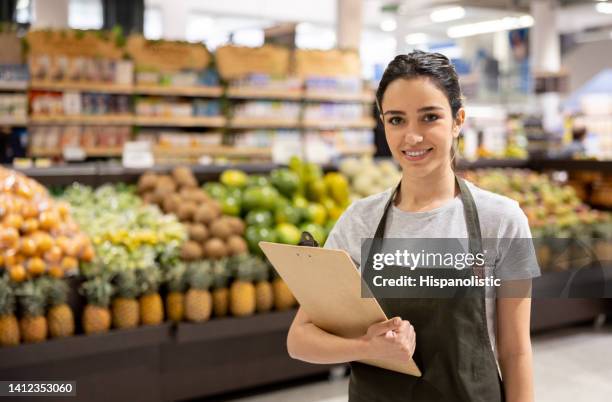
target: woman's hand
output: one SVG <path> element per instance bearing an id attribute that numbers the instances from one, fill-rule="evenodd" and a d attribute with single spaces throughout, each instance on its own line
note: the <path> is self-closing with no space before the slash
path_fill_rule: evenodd
<path id="1" fill-rule="evenodd" d="M 366 343 L 367 354 L 369 358 L 391 361 L 407 362 L 414 354 L 416 343 L 416 334 L 413 327 L 409 322 L 398 317 L 392 319 L 371 325 L 363 337 Z"/>

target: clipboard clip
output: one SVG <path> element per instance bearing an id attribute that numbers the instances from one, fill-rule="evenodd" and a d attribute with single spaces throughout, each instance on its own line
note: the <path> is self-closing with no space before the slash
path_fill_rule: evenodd
<path id="1" fill-rule="evenodd" d="M 318 243 L 310 233 L 306 231 L 303 231 L 301 235 L 300 242 L 299 240 L 298 246 L 319 247 Z"/>

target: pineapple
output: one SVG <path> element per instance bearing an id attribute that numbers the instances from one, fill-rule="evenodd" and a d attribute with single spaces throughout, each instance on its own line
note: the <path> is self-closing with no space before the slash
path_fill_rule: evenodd
<path id="1" fill-rule="evenodd" d="M 254 277 L 256 281 L 255 289 L 256 295 L 256 308 L 257 312 L 267 312 L 271 310 L 274 305 L 273 290 L 271 283 L 269 281 L 269 267 L 264 261 L 256 257 L 253 260 Z"/>
<path id="2" fill-rule="evenodd" d="M 17 294 L 19 298 L 19 302 L 23 315 L 20 320 L 20 331 L 24 341 L 29 343 L 42 342 L 47 338 L 48 328 L 47 321 L 44 314 L 46 305 L 46 296 L 44 283 L 39 280 L 31 280 L 22 284 L 17 290 Z"/>
<path id="3" fill-rule="evenodd" d="M 19 344 L 20 338 L 20 334 L 18 322 L 14 314 L 15 308 L 15 296 L 12 288 L 6 278 L 0 278 L 0 346 L 11 346 Z"/>
<path id="4" fill-rule="evenodd" d="M 214 289 L 212 293 L 213 305 L 213 312 L 216 317 L 223 317 L 227 316 L 229 308 L 229 293 L 228 284 L 231 274 L 227 265 L 227 258 L 213 262 L 213 287 Z"/>
<path id="5" fill-rule="evenodd" d="M 69 292 L 69 287 L 65 281 L 57 278 L 45 278 L 45 282 L 47 291 L 47 299 L 50 307 L 47 313 L 47 319 L 51 338 L 58 338 L 72 336 L 75 331 L 75 322 L 72 310 L 67 303 Z"/>
<path id="6" fill-rule="evenodd" d="M 138 277 L 142 287 L 142 295 L 139 300 L 140 304 L 140 313 L 141 323 L 144 325 L 158 325 L 162 323 L 164 319 L 164 312 L 163 303 L 160 295 L 158 292 L 162 277 L 160 268 L 157 266 L 152 266 L 146 269 L 137 270 Z"/>
<path id="7" fill-rule="evenodd" d="M 274 300 L 275 308 L 280 311 L 287 310 L 292 308 L 296 306 L 297 302 L 294 296 L 287 285 L 278 274 L 274 270 L 274 277 L 272 284 L 274 295 Z"/>
<path id="8" fill-rule="evenodd" d="M 179 322 L 183 320 L 185 307 L 185 292 L 187 284 L 186 281 L 186 266 L 182 261 L 177 261 L 170 267 L 166 273 L 166 282 L 168 289 L 168 293 L 166 297 L 166 310 L 169 319 L 174 322 Z"/>
<path id="9" fill-rule="evenodd" d="M 87 304 L 84 309 L 83 314 L 82 321 L 84 332 L 87 334 L 101 333 L 109 330 L 111 322 L 111 315 L 108 308 L 112 294 L 113 288 L 108 278 L 102 275 L 93 278 L 83 283 L 80 290 L 87 300 Z"/>
<path id="10" fill-rule="evenodd" d="M 116 296 L 112 302 L 112 317 L 113 327 L 121 329 L 130 328 L 134 328 L 138 326 L 140 318 L 139 304 L 137 297 L 139 296 L 140 290 L 135 272 L 131 269 L 118 273 L 114 279 L 114 292 Z"/>
<path id="11" fill-rule="evenodd" d="M 256 293 L 254 284 L 252 283 L 253 277 L 253 265 L 252 257 L 238 257 L 233 264 L 233 271 L 235 279 L 230 288 L 230 312 L 235 316 L 248 316 L 253 314 L 256 309 Z"/>
<path id="12" fill-rule="evenodd" d="M 189 287 L 185 297 L 185 315 L 188 320 L 194 322 L 201 322 L 209 319 L 212 311 L 212 298 L 209 289 L 212 283 L 212 276 L 211 263 L 208 261 L 201 261 L 189 264 L 187 272 L 187 280 Z"/>

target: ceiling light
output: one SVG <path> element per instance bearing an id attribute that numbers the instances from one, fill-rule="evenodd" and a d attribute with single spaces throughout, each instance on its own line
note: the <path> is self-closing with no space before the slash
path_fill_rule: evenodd
<path id="1" fill-rule="evenodd" d="M 507 17 L 502 19 L 485 21 L 476 23 L 452 26 L 447 31 L 447 35 L 452 38 L 457 38 L 509 30 L 524 28 L 532 26 L 534 23 L 533 17 L 529 15 L 525 15 L 520 17 Z"/>
<path id="2" fill-rule="evenodd" d="M 409 34 L 405 36 L 405 43 L 409 45 L 416 45 L 426 43 L 428 38 L 426 34 L 424 33 L 412 33 L 414 34 Z"/>
<path id="3" fill-rule="evenodd" d="M 391 32 L 395 30 L 397 28 L 397 24 L 396 20 L 392 18 L 388 18 L 388 19 L 383 20 L 380 25 L 380 27 L 383 31 L 387 32 Z"/>
<path id="4" fill-rule="evenodd" d="M 604 2 L 599 2 L 601 3 L 597 3 L 595 7 L 598 12 L 605 14 L 612 14 L 612 3 Z"/>
<path id="5" fill-rule="evenodd" d="M 431 21 L 437 23 L 444 22 L 461 19 L 465 16 L 466 12 L 463 7 L 457 6 L 458 7 L 453 7 L 441 9 L 431 12 L 430 17 Z"/>

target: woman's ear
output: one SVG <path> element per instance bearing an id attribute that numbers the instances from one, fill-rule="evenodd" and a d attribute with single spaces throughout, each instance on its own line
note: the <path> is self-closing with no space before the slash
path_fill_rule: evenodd
<path id="1" fill-rule="evenodd" d="M 461 131 L 461 129 L 465 121 L 465 110 L 464 108 L 460 108 L 457 112 L 456 118 L 454 119 L 453 128 L 453 136 L 454 138 L 458 138 Z"/>

